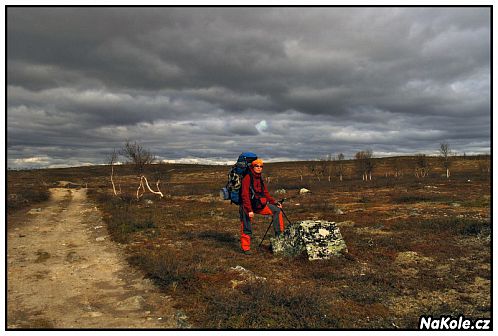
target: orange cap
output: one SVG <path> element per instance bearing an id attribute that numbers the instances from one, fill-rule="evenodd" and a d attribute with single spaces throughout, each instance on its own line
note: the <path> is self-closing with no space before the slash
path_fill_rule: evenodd
<path id="1" fill-rule="evenodd" d="M 261 165 L 263 165 L 263 161 L 261 159 L 257 159 L 251 162 L 252 166 L 259 165 L 263 166 Z"/>

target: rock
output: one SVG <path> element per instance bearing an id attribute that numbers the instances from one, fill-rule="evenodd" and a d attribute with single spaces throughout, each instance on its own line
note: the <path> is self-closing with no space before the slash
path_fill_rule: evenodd
<path id="1" fill-rule="evenodd" d="M 237 267 L 232 267 L 231 266 L 230 271 L 237 274 L 238 279 L 233 279 L 231 280 L 231 284 L 232 288 L 235 288 L 242 284 L 244 284 L 250 282 L 262 281 L 266 281 L 266 278 L 258 276 L 251 271 L 246 269 L 243 267 L 239 265 L 235 266 Z"/>
<path id="2" fill-rule="evenodd" d="M 275 194 L 286 194 L 286 190 L 284 189 L 279 189 L 275 191 Z"/>
<path id="3" fill-rule="evenodd" d="M 340 227 L 354 227 L 355 223 L 356 222 L 350 221 L 343 221 L 336 224 Z"/>
<path id="4" fill-rule="evenodd" d="M 347 247 L 336 223 L 322 220 L 305 220 L 288 226 L 283 233 L 278 237 L 270 239 L 272 246 L 273 253 L 277 254 L 281 254 L 289 256 L 297 256 L 304 252 L 308 255 L 308 260 L 327 259 L 333 256 L 338 256 L 348 252 Z"/>
<path id="5" fill-rule="evenodd" d="M 299 192 L 299 194 L 303 195 L 302 194 L 310 193 L 311 191 L 305 188 L 301 188 Z"/>
<path id="6" fill-rule="evenodd" d="M 151 205 L 155 203 L 151 200 L 149 199 L 146 199 L 145 202 L 146 205 Z"/>
<path id="7" fill-rule="evenodd" d="M 453 207 L 461 207 L 461 205 L 462 204 L 458 203 L 455 202 L 451 204 Z"/>
<path id="8" fill-rule="evenodd" d="M 266 280 L 266 278 L 258 276 L 251 271 L 246 269 L 243 267 L 239 265 L 230 268 L 231 271 L 234 271 L 243 277 L 247 279 L 254 280 L 262 280 L 262 281 Z"/>
<path id="9" fill-rule="evenodd" d="M 43 210 L 40 208 L 34 208 L 30 210 L 29 209 L 28 214 L 37 214 L 41 212 Z"/>
<path id="10" fill-rule="evenodd" d="M 68 263 L 73 263 L 81 260 L 81 258 L 76 252 L 72 251 L 70 251 L 66 256 L 65 261 L 70 262 Z"/>
<path id="11" fill-rule="evenodd" d="M 37 263 L 41 263 L 45 261 L 51 257 L 50 253 L 47 253 L 49 252 L 38 250 L 40 251 L 36 252 L 37 257 L 35 261 L 33 262 Z"/>
<path id="12" fill-rule="evenodd" d="M 122 311 L 135 310 L 141 310 L 145 302 L 145 299 L 141 296 L 132 296 L 118 303 L 118 307 L 115 309 Z"/>
<path id="13" fill-rule="evenodd" d="M 105 239 L 105 237 L 99 237 L 95 239 L 97 240 L 95 241 L 104 241 Z"/>
<path id="14" fill-rule="evenodd" d="M 179 328 L 191 328 L 190 324 L 188 322 L 188 318 L 186 314 L 182 311 L 181 310 L 177 310 L 175 313 L 175 320 Z"/>
<path id="15" fill-rule="evenodd" d="M 341 209 L 337 208 L 335 210 L 335 214 L 340 215 L 344 214 L 344 213 Z"/>
<path id="16" fill-rule="evenodd" d="M 305 246 L 303 241 L 300 236 L 300 228 L 299 224 L 294 224 L 286 227 L 284 231 L 279 237 L 270 238 L 273 254 L 282 254 L 288 256 L 295 256 L 299 255 L 305 251 Z"/>
<path id="17" fill-rule="evenodd" d="M 420 263 L 425 264 L 432 262 L 433 260 L 432 258 L 423 256 L 414 251 L 406 251 L 402 252 L 399 252 L 396 257 L 394 263 L 399 265 L 403 265 L 420 264 Z"/>

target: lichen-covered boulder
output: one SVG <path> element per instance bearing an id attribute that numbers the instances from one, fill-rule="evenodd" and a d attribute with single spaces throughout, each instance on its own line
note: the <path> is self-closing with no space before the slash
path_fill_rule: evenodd
<path id="1" fill-rule="evenodd" d="M 270 239 L 272 246 L 273 253 L 289 256 L 297 256 L 306 251 L 309 260 L 328 259 L 333 256 L 341 255 L 347 251 L 347 247 L 336 223 L 322 220 L 305 220 L 288 226 L 282 234 L 278 237 Z"/>
<path id="2" fill-rule="evenodd" d="M 293 224 L 286 227 L 283 233 L 279 236 L 274 238 L 270 238 L 273 254 L 279 254 L 289 256 L 295 256 L 299 255 L 304 252 L 306 248 L 300 234 L 300 227 L 297 223 L 293 223 Z"/>

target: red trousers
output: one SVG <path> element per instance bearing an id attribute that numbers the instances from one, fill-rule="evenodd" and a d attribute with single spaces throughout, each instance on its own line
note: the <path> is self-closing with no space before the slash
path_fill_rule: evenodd
<path id="1" fill-rule="evenodd" d="M 240 229 L 241 235 L 241 248 L 245 251 L 250 250 L 251 239 L 252 231 L 251 220 L 248 215 L 241 206 L 239 210 L 241 225 Z M 277 235 L 284 231 L 284 222 L 282 212 L 276 205 L 268 204 L 262 210 L 258 211 L 254 211 L 255 214 L 266 215 L 272 215 L 273 217 L 272 223 L 276 234 Z"/>

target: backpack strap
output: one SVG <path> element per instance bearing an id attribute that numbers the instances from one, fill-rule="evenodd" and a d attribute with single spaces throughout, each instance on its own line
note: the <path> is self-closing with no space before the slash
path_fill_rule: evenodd
<path id="1" fill-rule="evenodd" d="M 256 193 L 254 189 L 254 177 L 250 170 L 249 169 L 248 173 L 250 176 L 250 183 L 251 199 L 257 198 L 256 197 Z M 262 189 L 259 196 L 264 196 L 264 187 L 265 189 L 264 182 L 262 176 L 260 176 L 261 185 L 261 189 Z"/>

